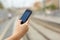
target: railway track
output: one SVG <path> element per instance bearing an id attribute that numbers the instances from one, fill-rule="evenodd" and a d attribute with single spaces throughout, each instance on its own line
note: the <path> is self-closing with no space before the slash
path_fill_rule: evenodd
<path id="1" fill-rule="evenodd" d="M 40 20 L 40 19 L 34 18 L 32 20 L 35 20 L 35 21 L 37 24 L 40 24 L 46 28 L 50 29 L 50 30 L 54 31 L 60 34 L 60 28 L 59 27 L 60 27 L 60 25 L 57 26 L 55 26 L 56 24 L 55 25 L 51 25 L 51 23 L 48 23 L 46 21 Z M 53 23 L 52 24 L 53 24 Z M 55 26 L 55 27 L 54 26 Z M 58 26 L 59 26 L 59 27 Z"/>
<path id="2" fill-rule="evenodd" d="M 39 30 L 37 28 L 36 29 L 34 25 L 30 26 L 34 29 L 36 30 L 34 31 L 36 31 L 41 35 L 47 40 L 50 40 L 50 38 L 49 38 L 45 35 L 43 34 L 45 33 L 43 33 Z"/>
<path id="3" fill-rule="evenodd" d="M 57 27 L 57 25 L 60 26 L 59 24 L 54 24 L 56 23 L 49 22 L 35 18 L 32 18 L 30 22 L 30 26 L 29 27 L 30 31 L 28 31 L 28 32 L 25 36 L 27 40 L 60 40 L 60 27 Z M 36 31 L 36 36 L 38 33 L 39 35 L 37 36 L 40 36 L 40 39 L 36 38 L 34 34 L 35 34 L 35 32 L 33 31 Z M 32 37 L 30 36 L 33 35 Z M 33 28 L 34 30 L 32 30 Z M 51 23 L 52 23 L 52 24 L 51 25 Z M 32 33 L 31 34 L 31 32 L 32 32 Z M 42 38 L 41 39 L 41 37 L 42 37 Z"/>

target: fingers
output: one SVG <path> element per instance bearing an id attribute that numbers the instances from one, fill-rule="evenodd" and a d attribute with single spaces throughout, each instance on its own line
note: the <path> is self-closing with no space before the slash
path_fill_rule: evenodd
<path id="1" fill-rule="evenodd" d="M 22 25 L 29 25 L 29 20 L 28 20 Z"/>
<path id="2" fill-rule="evenodd" d="M 23 24 L 21 24 L 21 21 L 23 20 L 18 20 L 17 24 L 20 25 L 28 25 L 29 24 L 29 20 L 28 20 Z"/>
<path id="3" fill-rule="evenodd" d="M 29 24 L 29 19 L 28 21 L 24 24 Z"/>
<path id="4" fill-rule="evenodd" d="M 28 31 L 29 27 L 28 28 L 29 22 L 29 20 L 27 21 L 23 24 L 22 24 L 25 31 Z"/>
<path id="5" fill-rule="evenodd" d="M 21 21 L 23 20 L 18 20 L 17 24 L 21 24 Z"/>

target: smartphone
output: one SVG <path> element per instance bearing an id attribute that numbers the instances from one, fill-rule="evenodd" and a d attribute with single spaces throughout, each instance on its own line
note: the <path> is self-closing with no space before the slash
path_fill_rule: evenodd
<path id="1" fill-rule="evenodd" d="M 22 20 L 21 24 L 25 23 L 28 19 L 32 13 L 32 11 L 28 9 L 24 12 L 24 13 L 20 19 Z"/>

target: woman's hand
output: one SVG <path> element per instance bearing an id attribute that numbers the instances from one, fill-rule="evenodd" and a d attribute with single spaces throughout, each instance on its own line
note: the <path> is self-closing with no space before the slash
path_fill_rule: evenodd
<path id="1" fill-rule="evenodd" d="M 16 22 L 16 27 L 15 31 L 12 35 L 12 36 L 9 37 L 5 40 L 18 40 L 22 38 L 26 33 L 28 31 L 28 27 L 29 21 L 25 22 L 27 23 L 21 24 L 21 20 L 18 20 L 17 24 Z"/>

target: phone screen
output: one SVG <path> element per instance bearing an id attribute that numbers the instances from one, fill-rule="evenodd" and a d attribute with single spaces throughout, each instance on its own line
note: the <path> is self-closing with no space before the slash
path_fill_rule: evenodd
<path id="1" fill-rule="evenodd" d="M 22 21 L 21 24 L 25 23 L 28 19 L 32 13 L 32 11 L 27 9 L 24 13 L 21 18 Z"/>

